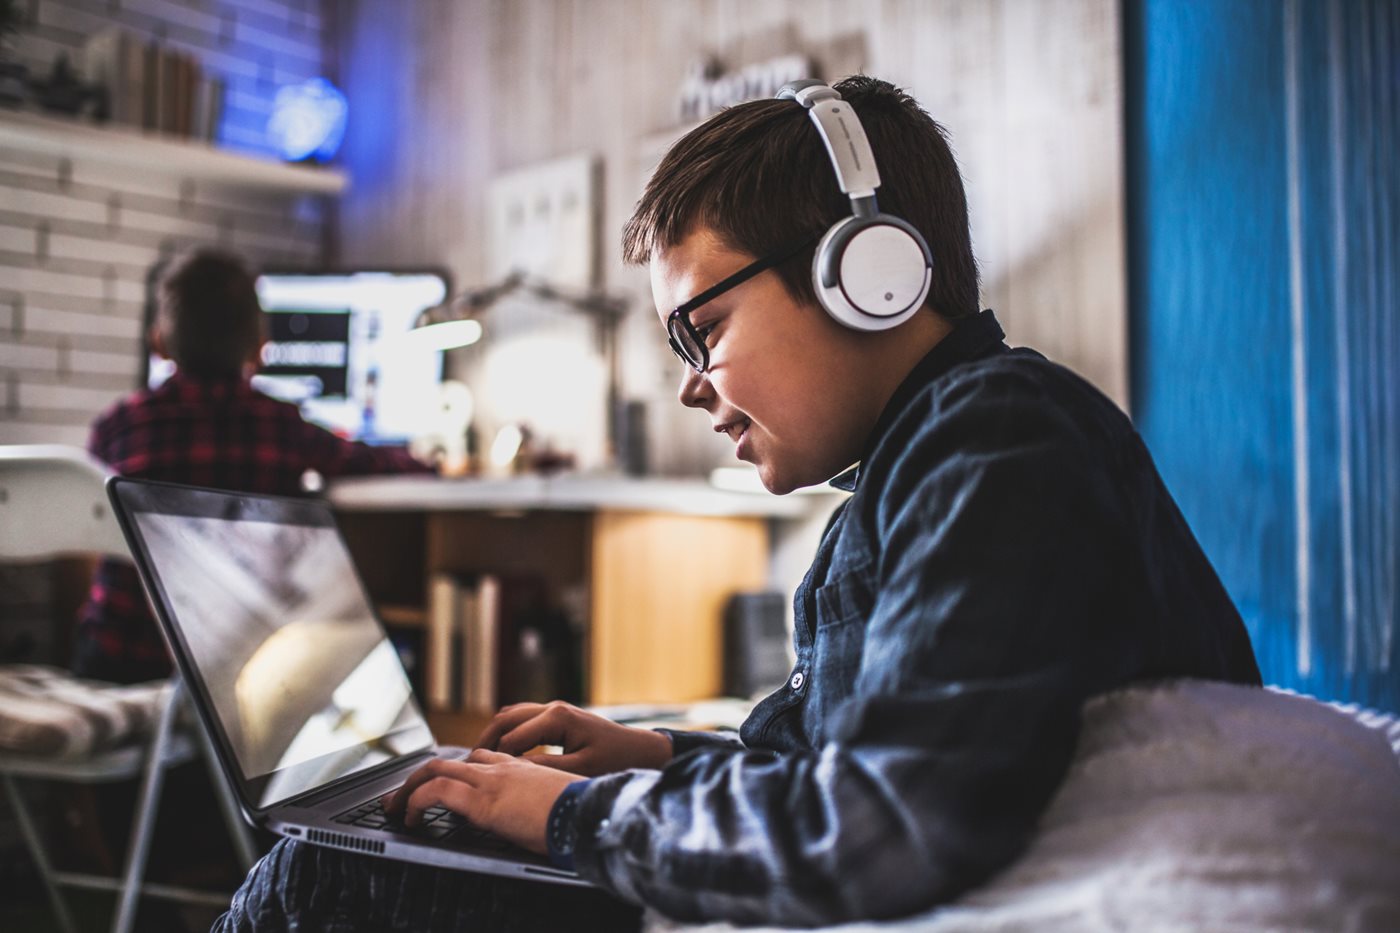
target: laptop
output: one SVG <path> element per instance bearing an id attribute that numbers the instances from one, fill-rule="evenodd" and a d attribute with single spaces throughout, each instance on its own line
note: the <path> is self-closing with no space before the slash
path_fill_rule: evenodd
<path id="1" fill-rule="evenodd" d="M 118 477 L 108 480 L 108 494 L 177 667 L 247 820 L 282 836 L 408 862 L 587 887 L 583 879 L 474 826 L 442 807 L 426 811 L 423 824 L 410 830 L 384 814 L 377 801 L 432 757 L 464 758 L 469 749 L 438 746 L 412 694 L 408 676 L 370 602 L 328 505 L 320 501 L 228 492 Z"/>

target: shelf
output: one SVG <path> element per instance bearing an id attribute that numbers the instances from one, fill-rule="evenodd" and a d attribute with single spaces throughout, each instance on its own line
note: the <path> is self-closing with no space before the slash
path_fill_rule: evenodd
<path id="1" fill-rule="evenodd" d="M 341 170 L 292 165 L 263 157 L 226 151 L 207 143 L 145 133 L 131 128 L 66 120 L 25 112 L 0 109 L 0 146 L 77 160 L 139 167 L 156 173 L 237 186 L 337 196 L 349 186 L 349 177 Z"/>
<path id="2" fill-rule="evenodd" d="M 683 515 L 805 518 L 824 508 L 828 510 L 840 493 L 780 497 L 769 494 L 720 490 L 701 480 L 638 478 L 607 474 L 563 474 L 555 477 L 525 476 L 496 479 L 396 476 L 349 478 L 332 481 L 328 496 L 335 509 L 348 512 L 422 511 L 648 511 Z"/>
<path id="3" fill-rule="evenodd" d="M 381 621 L 387 625 L 406 628 L 427 628 L 427 610 L 421 606 L 394 604 L 379 604 L 376 608 Z"/>

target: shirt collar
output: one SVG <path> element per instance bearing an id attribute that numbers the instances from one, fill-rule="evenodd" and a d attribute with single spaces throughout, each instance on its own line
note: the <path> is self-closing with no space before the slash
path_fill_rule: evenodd
<path id="1" fill-rule="evenodd" d="M 189 374 L 177 369 L 162 385 L 158 391 L 164 390 L 164 393 L 182 399 L 218 398 L 250 393 L 251 389 L 250 379 L 240 374 L 210 376 Z"/>
<path id="2" fill-rule="evenodd" d="M 875 447 L 894 421 L 921 389 L 959 364 L 1006 349 L 1004 342 L 1005 335 L 992 310 L 988 309 L 955 322 L 954 328 L 917 363 L 891 396 L 864 447 L 867 456 Z M 830 480 L 829 485 L 842 491 L 853 492 L 859 485 L 861 462 Z"/>

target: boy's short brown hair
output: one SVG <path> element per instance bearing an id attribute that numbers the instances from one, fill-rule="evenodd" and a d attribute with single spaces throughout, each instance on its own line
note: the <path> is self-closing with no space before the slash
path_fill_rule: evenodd
<path id="1" fill-rule="evenodd" d="M 159 277 L 155 320 L 167 352 L 181 371 L 194 376 L 222 377 L 239 375 L 262 341 L 262 311 L 255 288 L 255 274 L 237 254 L 201 246 L 172 259 Z"/>
<path id="2" fill-rule="evenodd" d="M 757 100 L 727 108 L 684 136 L 664 155 L 623 231 L 624 260 L 645 264 L 656 250 L 671 248 L 700 226 L 712 228 L 730 248 L 758 257 L 768 255 L 806 235 L 817 236 L 852 211 L 849 198 L 841 192 L 826 149 L 805 108 L 789 100 Z M 881 210 L 907 220 L 925 236 L 934 260 L 932 283 L 925 305 L 951 319 L 978 311 L 978 271 L 971 247 L 965 192 L 945 131 L 909 95 L 885 81 L 858 74 L 832 85 L 856 111 L 870 142 L 882 182 L 877 194 Z M 817 303 L 810 272 L 815 245 L 776 268 L 791 296 L 804 303 Z"/>

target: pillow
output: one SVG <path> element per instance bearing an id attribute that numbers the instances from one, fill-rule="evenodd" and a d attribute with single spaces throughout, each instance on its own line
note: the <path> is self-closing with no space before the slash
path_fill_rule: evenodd
<path id="1" fill-rule="evenodd" d="M 1233 929 L 1400 930 L 1400 751 L 1400 720 L 1368 711 L 1339 709 L 1303 696 L 1224 683 L 1184 681 L 1105 694 L 1086 704 L 1076 758 L 1027 851 L 1005 871 L 954 903 L 902 921 L 843 925 L 841 931 L 1072 931 L 1122 929 Z M 652 915 L 652 931 L 679 929 Z M 693 928 L 716 933 L 725 925 Z"/>
<path id="2" fill-rule="evenodd" d="M 78 758 L 136 740 L 150 733 L 167 680 L 127 687 L 78 679 L 62 669 L 38 665 L 0 665 L 0 752 L 67 758 Z"/>

